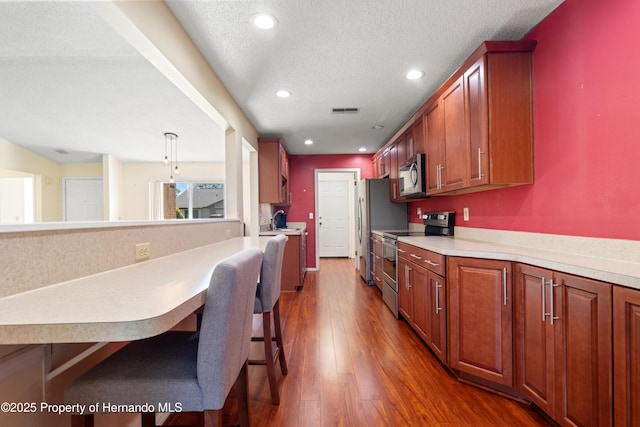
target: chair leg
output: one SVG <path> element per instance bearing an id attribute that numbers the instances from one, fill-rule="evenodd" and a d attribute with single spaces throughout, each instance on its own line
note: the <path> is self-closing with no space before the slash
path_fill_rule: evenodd
<path id="1" fill-rule="evenodd" d="M 92 414 L 87 414 L 85 415 L 72 415 L 71 420 L 71 426 L 74 427 L 93 427 L 94 425 L 94 415 Z"/>
<path id="2" fill-rule="evenodd" d="M 141 413 L 141 427 L 156 427 L 156 424 L 155 413 L 151 413 L 143 412 L 145 413 Z"/>
<path id="3" fill-rule="evenodd" d="M 218 410 L 204 410 L 204 427 L 222 427 L 222 410 L 220 409 Z"/>
<path id="4" fill-rule="evenodd" d="M 248 373 L 248 361 L 245 361 L 235 383 L 235 387 L 237 395 L 239 419 L 241 427 L 250 427 L 250 422 L 249 397 L 248 380 L 249 382 Z"/>
<path id="5" fill-rule="evenodd" d="M 280 402 L 279 394 L 276 382 L 274 360 L 271 333 L 271 312 L 263 312 L 263 331 L 265 354 L 265 358 L 268 378 L 273 405 L 278 405 Z"/>
<path id="6" fill-rule="evenodd" d="M 276 344 L 279 351 L 278 357 L 279 359 L 282 374 L 287 375 L 288 371 L 283 344 L 281 327 L 279 305 L 279 298 L 275 304 L 273 308 L 274 323 Z"/>

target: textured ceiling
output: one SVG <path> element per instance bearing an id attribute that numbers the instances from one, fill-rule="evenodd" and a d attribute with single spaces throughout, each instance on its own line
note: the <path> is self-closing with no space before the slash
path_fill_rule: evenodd
<path id="1" fill-rule="evenodd" d="M 558 0 L 375 0 L 324 1 L 278 0 L 252 1 L 188 1 L 168 0 L 168 5 L 261 135 L 282 136 L 289 151 L 294 154 L 355 153 L 360 146 L 373 152 L 386 142 L 483 40 L 518 40 L 562 2 Z M 268 13 L 277 17 L 279 24 L 270 31 L 259 30 L 250 25 L 250 18 L 257 13 Z M 359 114 L 339 115 L 330 114 L 333 107 L 360 107 Z M 422 79 L 410 82 L 404 76 L 411 67 L 426 72 Z M 280 89 L 288 89 L 293 95 L 286 99 L 277 98 L 274 93 Z M 316 141 L 311 147 L 302 144 L 307 137 Z M 384 125 L 381 131 L 372 130 L 373 125 Z"/>
<path id="2" fill-rule="evenodd" d="M 373 152 L 382 146 L 481 42 L 490 39 L 519 39 L 562 2 L 558 0 L 449 0 L 357 0 L 173 1 L 166 2 L 261 136 L 284 136 L 288 150 L 294 154 L 354 153 L 362 146 Z M 221 160 L 224 132 L 96 14 L 89 2 L 42 2 L 0 1 L 0 137 L 32 149 L 60 163 L 83 160 L 76 152 L 90 152 L 83 159 L 95 158 L 95 153 L 109 153 L 123 161 L 154 161 L 163 156 L 163 131 L 179 133 L 181 160 Z M 271 31 L 261 31 L 250 25 L 250 16 L 262 11 L 275 15 L 280 23 Z M 403 77 L 411 67 L 423 70 L 426 76 L 414 82 Z M 359 114 L 332 115 L 333 107 L 358 107 Z M 293 95 L 286 99 L 276 98 L 275 91 L 287 88 Z M 60 158 L 55 149 L 67 150 L 73 154 Z M 314 139 L 313 146 L 304 146 L 303 139 Z M 372 130 L 373 125 L 384 125 L 381 131 Z"/>
<path id="3" fill-rule="evenodd" d="M 0 137 L 27 148 L 59 163 L 98 161 L 102 153 L 108 153 L 122 161 L 160 161 L 164 156 L 164 132 L 169 131 L 179 134 L 179 161 L 224 161 L 224 132 L 102 19 L 87 2 L 0 2 L 0 122 Z M 55 150 L 64 150 L 70 154 L 61 155 Z"/>

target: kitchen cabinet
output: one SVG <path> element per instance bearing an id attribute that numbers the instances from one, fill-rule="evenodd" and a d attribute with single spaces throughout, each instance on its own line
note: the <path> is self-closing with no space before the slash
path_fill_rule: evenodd
<path id="1" fill-rule="evenodd" d="M 404 164 L 416 154 L 424 152 L 423 143 L 423 135 L 422 118 L 419 118 L 397 141 L 396 145 L 398 146 L 397 153 L 398 162 L 398 167 Z"/>
<path id="2" fill-rule="evenodd" d="M 640 295 L 640 291 L 619 286 L 613 286 L 613 332 L 614 352 L 616 356 L 614 360 L 614 425 L 627 427 L 640 425 Z"/>
<path id="3" fill-rule="evenodd" d="M 390 195 L 390 200 L 397 201 L 404 200 L 404 197 L 401 197 L 400 193 L 399 180 L 398 168 L 397 155 L 397 146 L 395 143 L 388 147 L 389 171 Z"/>
<path id="4" fill-rule="evenodd" d="M 378 178 L 384 178 L 389 176 L 390 170 L 391 165 L 390 164 L 389 148 L 386 148 L 380 155 L 378 161 Z"/>
<path id="5" fill-rule="evenodd" d="M 287 235 L 288 239 L 285 248 L 282 271 L 282 278 L 281 291 L 295 291 L 303 285 L 304 278 L 306 274 L 306 238 L 304 230 L 301 234 L 291 234 Z"/>
<path id="6" fill-rule="evenodd" d="M 449 335 L 448 336 L 449 366 L 462 378 L 483 383 L 487 382 L 508 388 L 513 387 L 513 341 L 512 337 L 513 307 L 511 278 L 512 274 L 511 262 L 469 258 L 447 257 L 447 278 Z"/>
<path id="7" fill-rule="evenodd" d="M 259 199 L 260 203 L 269 203 L 281 206 L 285 206 L 290 204 L 289 178 L 289 171 L 288 156 L 280 138 L 259 138 L 258 166 L 259 168 Z"/>
<path id="8" fill-rule="evenodd" d="M 400 242 L 398 246 L 398 286 L 399 312 L 403 317 L 443 363 L 446 363 L 446 300 L 444 272 L 444 256 L 433 252 Z"/>
<path id="9" fill-rule="evenodd" d="M 612 288 L 610 284 L 521 264 L 515 266 L 516 313 L 516 336 L 517 386 L 529 399 L 562 426 L 608 426 L 612 424 Z"/>
<path id="10" fill-rule="evenodd" d="M 427 180 L 427 194 L 456 194 L 515 185 L 533 183 L 532 94 L 532 76 L 531 53 L 536 42 L 485 42 L 465 63 L 427 102 L 423 118 L 426 126 Z"/>
<path id="11" fill-rule="evenodd" d="M 381 236 L 372 233 L 371 237 L 372 245 L 372 250 L 371 254 L 373 277 L 374 284 L 381 290 L 383 289 L 383 281 L 382 248 L 382 240 Z"/>

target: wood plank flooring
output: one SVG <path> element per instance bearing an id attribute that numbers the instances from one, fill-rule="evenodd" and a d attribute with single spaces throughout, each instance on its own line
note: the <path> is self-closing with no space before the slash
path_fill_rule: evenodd
<path id="1" fill-rule="evenodd" d="M 252 425 L 258 427 L 412 426 L 549 426 L 547 422 L 529 407 L 458 381 L 445 369 L 404 321 L 398 321 L 384 304 L 377 288 L 364 285 L 351 259 L 321 259 L 319 272 L 308 272 L 303 288 L 299 292 L 282 294 L 280 303 L 284 338 L 289 374 L 283 377 L 275 368 L 280 382 L 281 403 L 278 407 L 271 404 L 266 369 L 260 366 L 250 366 L 250 402 Z M 175 414 L 166 423 L 200 422 L 193 415 Z M 232 401 L 225 408 L 226 418 L 234 418 Z M 261 331 L 261 324 L 254 324 L 255 331 Z M 252 352 L 261 350 L 256 342 Z"/>

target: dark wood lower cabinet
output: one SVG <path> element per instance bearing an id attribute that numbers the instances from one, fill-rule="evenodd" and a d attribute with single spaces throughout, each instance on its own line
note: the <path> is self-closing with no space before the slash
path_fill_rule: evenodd
<path id="1" fill-rule="evenodd" d="M 513 340 L 512 335 L 513 309 L 510 262 L 467 258 L 449 257 L 447 261 L 449 332 L 449 366 L 456 371 L 505 387 L 513 387 Z"/>
<path id="2" fill-rule="evenodd" d="M 614 423 L 616 427 L 625 427 L 640 426 L 640 291 L 622 287 L 615 286 L 613 292 L 614 356 Z"/>
<path id="3" fill-rule="evenodd" d="M 433 271 L 444 272 L 444 257 L 415 247 L 400 243 L 399 247 L 398 268 L 398 287 L 399 311 L 401 315 L 432 350 L 442 363 L 447 364 L 447 328 L 446 289 L 445 278 Z"/>
<path id="4" fill-rule="evenodd" d="M 515 270 L 516 306 L 516 326 L 517 386 L 523 393 L 561 425 L 566 426 L 612 426 L 612 296 L 612 285 L 526 265 L 517 264 Z"/>

